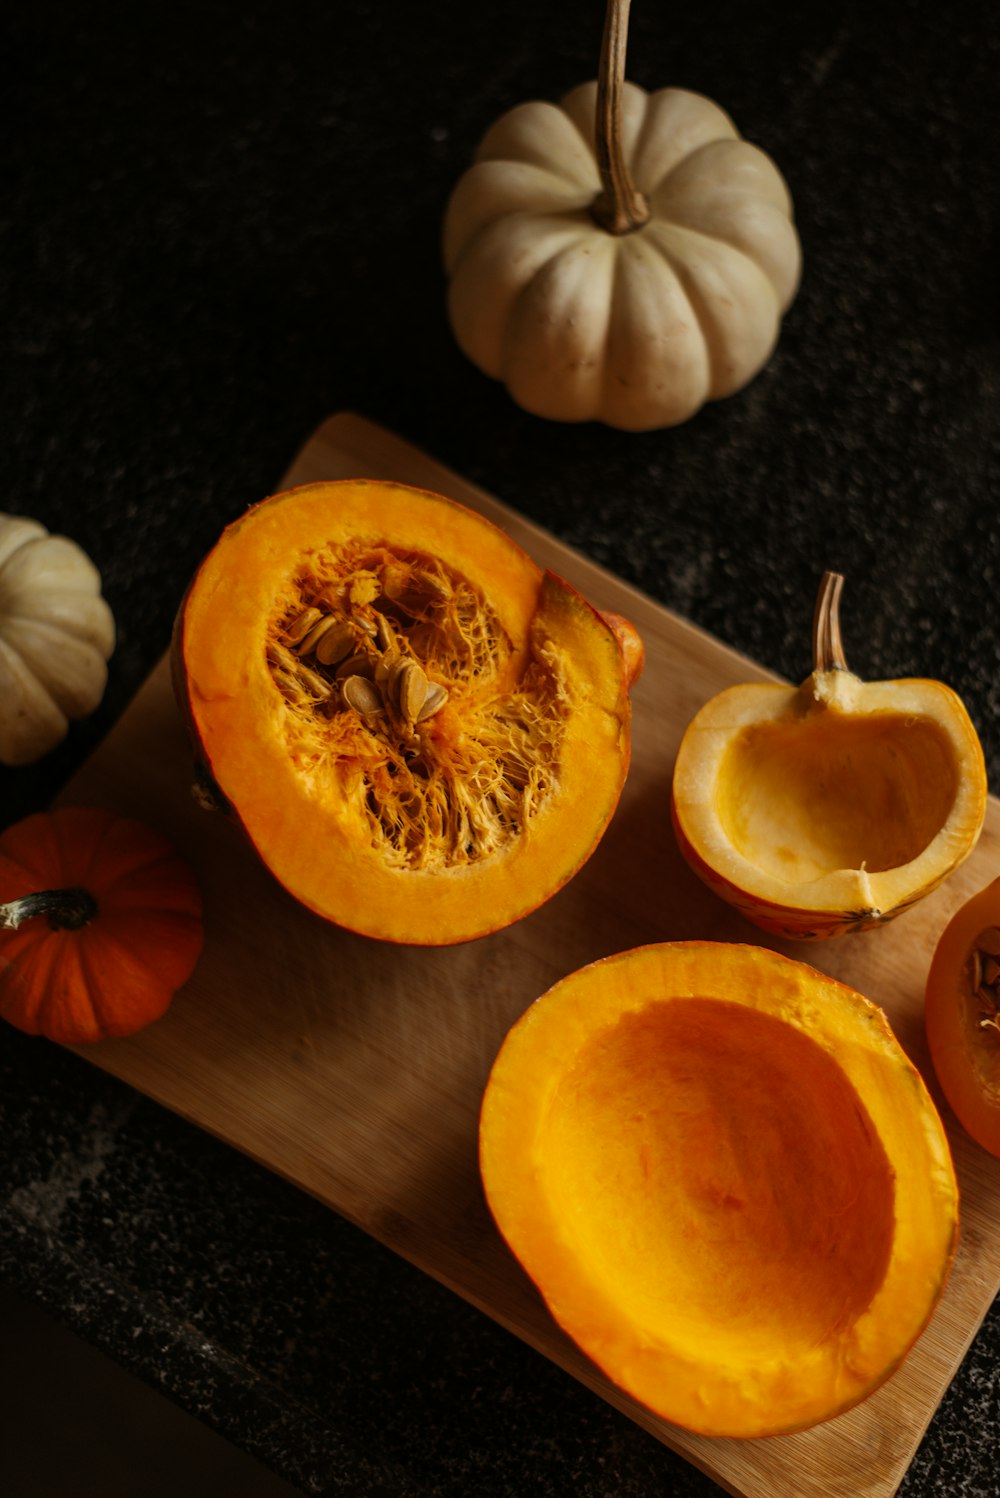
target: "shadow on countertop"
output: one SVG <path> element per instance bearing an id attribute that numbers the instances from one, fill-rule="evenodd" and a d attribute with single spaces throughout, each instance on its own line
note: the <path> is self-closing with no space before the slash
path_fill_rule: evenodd
<path id="1" fill-rule="evenodd" d="M 0 1403 L 5 1411 L 0 1453 L 0 1491 L 8 1498 L 179 1498 L 219 1498 L 220 1494 L 239 1494 L 241 1498 L 289 1498 L 298 1491 L 47 1315 L 0 1286 Z"/>

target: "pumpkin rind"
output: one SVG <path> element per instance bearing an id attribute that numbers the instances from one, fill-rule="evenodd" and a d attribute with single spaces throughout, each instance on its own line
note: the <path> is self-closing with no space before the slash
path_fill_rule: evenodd
<path id="1" fill-rule="evenodd" d="M 932 1062 L 940 1087 L 963 1128 L 983 1149 L 1000 1158 L 1000 1014 L 998 1010 L 997 971 L 1000 952 L 1000 878 L 966 901 L 953 915 L 938 940 L 928 974 L 925 998 L 925 1026 Z"/>
<path id="2" fill-rule="evenodd" d="M 480 1122 L 480 1165 L 486 1197 L 498 1227 L 559 1323 L 611 1380 L 660 1417 L 707 1436 L 750 1437 L 789 1433 L 830 1418 L 865 1398 L 896 1369 L 934 1312 L 953 1258 L 958 1222 L 957 1186 L 945 1133 L 922 1080 L 897 1043 L 882 1012 L 856 992 L 798 962 L 758 948 L 684 941 L 625 952 L 573 973 L 531 1005 L 504 1040 L 485 1091 Z"/>
<path id="3" fill-rule="evenodd" d="M 40 523 L 23 517 L 0 514 L 0 763 L 17 766 L 33 763 L 64 739 L 71 721 L 84 717 L 99 705 L 107 682 L 107 661 L 114 649 L 115 631 L 111 610 L 101 595 L 101 579 L 96 567 L 77 544 L 64 536 L 50 535 Z"/>
<path id="4" fill-rule="evenodd" d="M 40 891 L 84 889 L 97 904 L 93 920 L 77 929 L 53 929 L 45 919 L 29 920 L 11 931 L 0 928 L 0 1017 L 26 1032 L 72 1046 L 129 1034 L 160 1018 L 197 963 L 203 939 L 201 894 L 194 873 L 161 834 L 142 823 L 101 809 L 69 807 L 32 815 L 0 834 L 0 906 Z"/>
<path id="5" fill-rule="evenodd" d="M 534 101 L 514 108 L 486 133 L 472 166 L 455 187 L 444 221 L 444 261 L 450 280 L 448 305 L 453 331 L 465 354 L 487 374 L 504 382 L 513 398 L 532 413 L 560 421 L 598 420 L 623 429 L 640 430 L 672 425 L 688 419 L 705 401 L 725 397 L 744 386 L 769 359 L 799 282 L 801 258 L 788 189 L 777 167 L 762 151 L 740 138 L 726 112 L 700 95 L 670 87 L 651 94 L 627 82 L 622 93 L 623 146 L 635 186 L 650 202 L 649 221 L 628 234 L 612 234 L 599 226 L 589 212 L 602 188 L 593 144 L 597 83 L 574 89 L 559 105 Z"/>
<path id="6" fill-rule="evenodd" d="M 414 944 L 447 944 L 485 934 L 522 917 L 562 886 L 594 849 L 617 803 L 629 762 L 628 668 L 614 629 L 564 582 L 540 569 L 508 536 L 476 513 L 442 497 L 394 483 L 347 481 L 306 486 L 272 498 L 229 527 L 198 572 L 178 617 L 174 654 L 176 688 L 204 766 L 266 865 L 296 899 L 323 917 L 367 935 Z M 336 693 L 313 715 L 288 703 L 267 660 L 282 618 L 331 586 L 319 584 L 336 573 L 352 621 L 393 614 L 385 599 L 358 603 L 354 585 L 336 570 L 354 552 L 368 558 L 376 594 L 399 559 L 422 559 L 426 569 L 442 569 L 478 602 L 498 649 L 471 672 L 422 658 L 413 643 L 421 632 L 393 613 L 400 642 L 450 694 L 446 706 L 408 738 L 383 742 L 381 726 L 354 738 Z M 553 726 L 537 807 L 525 800 L 524 825 L 511 824 L 497 846 L 438 857 L 433 831 L 421 842 L 419 826 L 393 844 L 385 829 L 398 815 L 394 800 L 407 769 L 398 756 L 410 755 L 437 797 L 424 819 L 431 822 L 468 794 L 461 773 L 450 768 L 476 740 L 474 727 L 486 717 L 503 729 L 507 702 L 521 701 L 528 682 L 541 681 Z M 479 810 L 490 802 L 490 784 L 469 788 L 470 846 Z M 439 795 L 437 777 L 453 775 Z M 422 793 L 412 782 L 410 804 Z"/>

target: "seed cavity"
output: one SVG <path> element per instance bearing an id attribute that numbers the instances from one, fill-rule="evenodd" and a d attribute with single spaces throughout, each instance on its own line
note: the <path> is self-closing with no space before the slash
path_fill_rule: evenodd
<path id="1" fill-rule="evenodd" d="M 352 800 L 368 823 L 373 844 L 390 866 L 402 869 L 453 868 L 491 857 L 524 831 L 557 784 L 563 726 L 570 709 L 557 653 L 540 651 L 511 672 L 512 646 L 487 600 L 468 581 L 437 558 L 360 540 L 309 554 L 290 583 L 294 602 L 284 604 L 270 625 L 267 659 L 286 709 L 285 734 L 289 753 L 320 794 Z M 442 716 L 442 709 L 452 701 L 456 712 Z"/>

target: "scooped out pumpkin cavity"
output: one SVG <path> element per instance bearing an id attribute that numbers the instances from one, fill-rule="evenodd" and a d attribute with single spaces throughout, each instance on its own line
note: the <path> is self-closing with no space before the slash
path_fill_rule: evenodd
<path id="1" fill-rule="evenodd" d="M 270 499 L 229 528 L 200 570 L 179 615 L 174 654 L 176 684 L 206 769 L 270 868 L 296 897 L 333 921 L 388 939 L 439 944 L 479 935 L 526 914 L 564 883 L 594 848 L 615 806 L 630 758 L 628 685 L 642 661 L 628 624 L 605 619 L 559 578 L 544 572 L 499 528 L 451 500 L 401 485 L 359 481 L 308 486 Z"/>
<path id="2" fill-rule="evenodd" d="M 876 1007 L 846 986 L 774 952 L 722 943 L 678 942 L 624 952 L 571 974 L 532 1005 L 507 1036 L 491 1071 L 480 1118 L 480 1162 L 487 1199 L 501 1231 L 561 1325 L 611 1380 L 664 1418 L 706 1435 L 747 1437 L 790 1432 L 830 1418 L 871 1393 L 898 1365 L 929 1318 L 943 1288 L 955 1246 L 958 1195 L 946 1137 L 927 1090 Z"/>
<path id="3" fill-rule="evenodd" d="M 895 1187 L 886 1153 L 844 1075 L 824 1051 L 800 1032 L 731 1000 L 693 997 L 633 1014 L 583 1047 L 552 1101 L 545 1132 L 545 1181 L 555 1210 L 571 1219 L 574 1205 L 587 1200 L 595 1209 L 578 1223 L 578 1249 L 610 1290 L 622 1276 L 648 1333 L 671 1336 L 695 1353 L 707 1320 L 717 1321 L 716 1351 L 727 1360 L 756 1361 L 776 1334 L 803 1352 L 865 1308 L 884 1274 L 891 1243 Z M 622 1110 L 637 1132 L 621 1128 Z"/>

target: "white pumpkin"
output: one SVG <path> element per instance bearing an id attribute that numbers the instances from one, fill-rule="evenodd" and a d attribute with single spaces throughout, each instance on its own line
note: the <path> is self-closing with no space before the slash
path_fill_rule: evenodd
<path id="1" fill-rule="evenodd" d="M 459 181 L 448 204 L 443 235 L 451 324 L 460 347 L 481 370 L 505 383 L 514 401 L 539 416 L 569 422 L 597 420 L 622 429 L 641 430 L 673 425 L 691 417 L 705 402 L 729 395 L 744 386 L 768 361 L 799 282 L 801 259 L 788 188 L 769 156 L 740 137 L 725 111 L 703 96 L 672 87 L 649 93 L 621 79 L 618 88 L 620 169 L 640 208 L 629 222 L 606 228 L 607 175 L 601 167 L 599 82 L 580 85 L 557 105 L 534 101 L 512 109 L 485 134 L 474 164 Z"/>
<path id="2" fill-rule="evenodd" d="M 106 686 L 107 662 L 116 641 L 112 612 L 102 596 L 99 572 L 78 544 L 63 536 L 51 535 L 40 523 L 23 517 L 0 514 L 0 763 L 12 766 L 32 764 L 64 738 L 70 721 L 85 716 L 99 704 Z"/>

